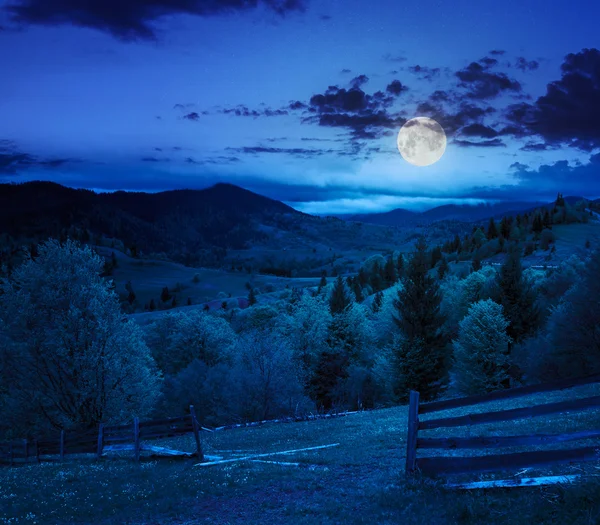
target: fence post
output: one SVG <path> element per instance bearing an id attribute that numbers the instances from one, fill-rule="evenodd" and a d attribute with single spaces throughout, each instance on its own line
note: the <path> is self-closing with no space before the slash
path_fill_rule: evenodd
<path id="1" fill-rule="evenodd" d="M 135 460 L 139 462 L 140 456 L 140 450 L 139 427 L 139 421 L 138 417 L 134 417 L 134 446 Z"/>
<path id="2" fill-rule="evenodd" d="M 100 423 L 98 432 L 97 451 L 97 459 L 100 459 L 102 455 L 103 449 L 103 443 L 104 439 L 103 432 L 103 423 Z"/>
<path id="3" fill-rule="evenodd" d="M 416 466 L 416 445 L 418 429 L 418 424 L 419 392 L 411 390 L 409 403 L 408 422 L 407 448 L 405 473 L 407 477 L 414 473 Z"/>
<path id="4" fill-rule="evenodd" d="M 194 406 L 190 404 L 190 410 L 192 421 L 193 429 L 197 447 L 197 456 L 200 461 L 204 461 L 204 456 L 200 439 L 199 432 L 198 423 L 196 417 Z"/>
<path id="5" fill-rule="evenodd" d="M 60 460 L 62 461 L 64 460 L 65 448 L 65 433 L 64 428 L 62 431 L 61 429 L 60 440 Z"/>

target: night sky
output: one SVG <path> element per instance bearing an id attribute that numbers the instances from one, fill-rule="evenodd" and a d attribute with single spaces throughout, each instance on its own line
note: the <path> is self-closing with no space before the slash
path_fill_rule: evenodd
<path id="1" fill-rule="evenodd" d="M 0 0 L 0 181 L 52 180 L 70 186 L 106 191 L 119 189 L 149 191 L 206 187 L 222 180 L 283 201 L 302 211 L 319 214 L 389 210 L 398 207 L 421 209 L 452 202 L 555 199 L 557 193 L 600 198 L 600 3 L 589 0 L 455 0 L 451 1 L 351 0 Z M 431 116 L 443 126 L 448 138 L 447 150 L 439 162 L 422 168 L 407 163 L 398 152 L 395 140 L 404 121 L 416 116 Z"/>

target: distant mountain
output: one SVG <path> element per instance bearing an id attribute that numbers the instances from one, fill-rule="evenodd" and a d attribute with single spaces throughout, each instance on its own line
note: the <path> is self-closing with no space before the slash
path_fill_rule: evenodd
<path id="1" fill-rule="evenodd" d="M 197 266 L 217 266 L 222 263 L 227 251 L 261 247 L 270 250 L 283 250 L 287 248 L 333 249 L 342 250 L 378 241 L 386 243 L 400 235 L 388 228 L 377 226 L 359 228 L 338 219 L 316 217 L 302 213 L 282 203 L 231 184 L 220 183 L 203 190 L 176 190 L 157 193 L 129 192 L 102 193 L 65 187 L 55 183 L 37 181 L 19 184 L 0 184 L 0 252 L 14 251 L 18 246 L 38 242 L 49 237 L 62 238 L 69 237 L 94 242 L 102 238 L 121 240 L 128 249 L 146 254 L 162 254 L 175 261 Z"/>
<path id="2" fill-rule="evenodd" d="M 400 208 L 383 213 L 349 215 L 339 216 L 345 220 L 390 226 L 406 226 L 420 224 L 428 224 L 433 222 L 450 220 L 466 222 L 474 222 L 494 216 L 515 213 L 526 209 L 538 207 L 547 203 L 529 202 L 504 202 L 495 204 L 467 205 L 448 204 L 436 207 L 423 212 L 415 212 Z"/>
<path id="3" fill-rule="evenodd" d="M 409 210 L 398 208 L 388 212 L 365 214 L 345 215 L 340 217 L 347 221 L 360 222 L 389 226 L 403 226 L 412 224 L 415 219 L 419 214 Z"/>

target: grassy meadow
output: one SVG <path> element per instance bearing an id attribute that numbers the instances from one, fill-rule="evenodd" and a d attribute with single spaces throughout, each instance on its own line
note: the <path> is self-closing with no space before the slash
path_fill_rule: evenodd
<path id="1" fill-rule="evenodd" d="M 294 462 L 301 466 L 245 461 L 205 467 L 194 466 L 198 460 L 143 458 L 139 465 L 126 455 L 111 454 L 99 461 L 91 458 L 0 469 L 0 524 L 62 524 L 71 523 L 126 524 L 231 524 L 236 523 L 361 524 L 365 523 L 392 524 L 594 524 L 600 521 L 600 482 L 594 477 L 578 484 L 554 486 L 460 491 L 444 488 L 445 479 L 404 479 L 407 411 L 406 405 L 350 415 L 330 420 L 273 424 L 201 434 L 206 454 L 228 458 L 339 443 L 338 447 L 262 458 L 262 461 Z M 590 411 L 502 423 L 422 431 L 421 437 L 530 434 L 540 432 L 562 432 L 598 428 L 600 412 Z M 424 415 L 422 420 L 520 407 L 600 394 L 600 385 L 589 385 L 559 392 L 536 394 L 521 398 Z M 593 463 L 527 470 L 525 476 L 584 473 L 594 475 L 600 467 Z M 517 447 L 508 449 L 461 451 L 418 450 L 418 458 L 427 455 L 477 455 L 515 452 L 549 447 Z M 502 472 L 454 476 L 451 481 L 508 479 L 520 473 Z M 152 443 L 187 451 L 196 450 L 192 435 Z M 598 440 L 551 445 L 550 448 L 593 446 Z"/>

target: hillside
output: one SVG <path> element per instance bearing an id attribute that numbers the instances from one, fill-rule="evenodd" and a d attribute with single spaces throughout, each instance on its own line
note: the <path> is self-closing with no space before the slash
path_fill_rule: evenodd
<path id="1" fill-rule="evenodd" d="M 297 211 L 282 203 L 229 184 L 219 184 L 203 190 L 177 190 L 151 194 L 119 191 L 114 193 L 97 194 L 88 190 L 78 190 L 47 182 L 32 182 L 20 184 L 0 184 L 0 232 L 9 237 L 3 243 L 3 248 L 14 250 L 24 244 L 42 240 L 50 236 L 61 237 L 71 236 L 86 241 L 91 240 L 99 244 L 102 239 L 120 240 L 126 249 L 133 254 L 158 255 L 192 266 L 222 266 L 228 251 L 301 249 L 345 250 L 352 246 L 363 248 L 373 245 L 379 250 L 402 242 L 402 234 L 396 229 L 372 226 L 364 229 L 337 219 L 314 217 Z"/>
<path id="2" fill-rule="evenodd" d="M 341 216 L 344 220 L 391 226 L 402 226 L 430 224 L 439 221 L 451 221 L 472 222 L 492 217 L 519 213 L 525 210 L 542 206 L 547 204 L 540 202 L 525 201 L 523 202 L 506 202 L 491 204 L 470 205 L 466 204 L 461 205 L 453 204 L 438 206 L 422 212 L 415 212 L 400 208 L 381 213 L 346 215 Z"/>
<path id="3" fill-rule="evenodd" d="M 293 423 L 267 424 L 256 427 L 202 433 L 204 453 L 228 458 L 318 446 L 339 444 L 331 448 L 196 468 L 197 460 L 143 458 L 140 466 L 131 459 L 131 453 L 108 453 L 103 460 L 80 458 L 57 463 L 33 464 L 18 468 L 0 468 L 0 501 L 7 501 L 0 523 L 95 523 L 100 525 L 161 523 L 166 525 L 233 524 L 397 524 L 417 525 L 482 524 L 515 525 L 579 523 L 596 523 L 600 508 L 596 495 L 600 484 L 593 479 L 580 484 L 544 487 L 459 491 L 444 489 L 446 479 L 407 481 L 404 477 L 407 424 L 407 406 L 358 413 L 335 419 Z M 431 437 L 548 433 L 599 428 L 597 410 L 509 422 L 466 427 L 420 431 Z M 421 416 L 421 420 L 508 409 L 600 394 L 598 384 Z M 595 473 L 594 462 L 527 470 L 526 476 Z M 514 447 L 505 449 L 444 450 L 418 451 L 418 456 L 480 455 L 518 452 L 532 448 Z M 195 450 L 194 437 L 190 435 L 151 443 L 191 452 Z M 497 472 L 478 475 L 459 475 L 449 481 L 521 478 L 525 473 Z M 584 447 L 599 443 L 597 439 L 535 447 L 539 449 Z"/>

